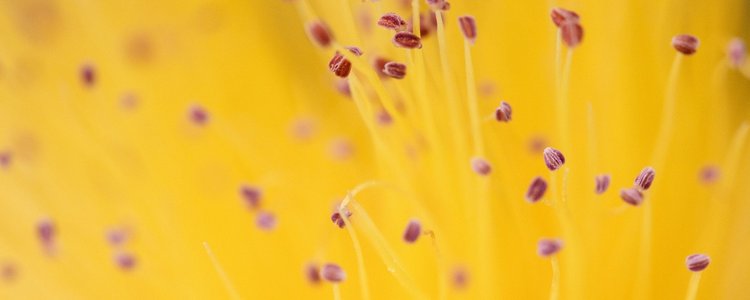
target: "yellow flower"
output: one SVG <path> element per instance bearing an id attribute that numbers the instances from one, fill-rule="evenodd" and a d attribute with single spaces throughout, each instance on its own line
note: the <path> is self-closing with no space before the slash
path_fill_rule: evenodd
<path id="1" fill-rule="evenodd" d="M 750 195 L 750 151 L 746 142 L 750 122 L 750 68 L 742 41 L 748 38 L 745 1 L 452 1 L 391 1 L 307 0 L 83 1 L 28 0 L 0 2 L 0 230 L 0 299 L 209 299 L 220 298 L 265 299 L 537 299 L 671 299 L 675 298 L 736 299 L 748 294 Z M 385 25 L 378 26 L 379 17 L 392 12 Z"/>

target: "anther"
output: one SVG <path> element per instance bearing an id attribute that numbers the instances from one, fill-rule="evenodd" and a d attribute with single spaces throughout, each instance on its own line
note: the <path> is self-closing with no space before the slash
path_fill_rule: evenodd
<path id="1" fill-rule="evenodd" d="M 275 215 L 269 212 L 262 211 L 257 214 L 256 219 L 256 224 L 258 228 L 262 230 L 267 231 L 273 230 L 276 226 L 277 225 L 277 221 Z"/>
<path id="2" fill-rule="evenodd" d="M 315 131 L 315 122 L 311 118 L 301 117 L 293 122 L 290 129 L 291 135 L 295 138 L 301 140 L 308 140 L 314 135 Z"/>
<path id="3" fill-rule="evenodd" d="M 319 267 L 315 264 L 314 263 L 310 263 L 306 265 L 304 270 L 304 274 L 308 282 L 312 284 L 316 284 L 320 283 L 321 280 Z"/>
<path id="4" fill-rule="evenodd" d="M 544 161 L 548 169 L 554 171 L 560 168 L 565 162 L 565 158 L 562 153 L 558 150 L 550 147 L 546 147 L 543 152 Z"/>
<path id="5" fill-rule="evenodd" d="M 16 267 L 13 263 L 7 262 L 6 262 L 2 264 L 2 267 L 0 267 L 0 275 L 4 281 L 8 282 L 13 281 L 16 277 L 18 272 Z"/>
<path id="6" fill-rule="evenodd" d="M 125 271 L 129 271 L 133 269 L 135 267 L 136 263 L 136 259 L 134 255 L 130 253 L 126 252 L 117 252 L 113 257 L 113 259 L 116 265 L 121 269 Z"/>
<path id="7" fill-rule="evenodd" d="M 108 242 L 111 246 L 117 247 L 121 246 L 128 240 L 129 234 L 127 228 L 123 227 L 118 227 L 116 228 L 112 228 L 108 230 L 106 234 L 106 238 Z"/>
<path id="8" fill-rule="evenodd" d="M 546 191 L 547 187 L 547 183 L 542 177 L 536 176 L 532 181 L 527 191 L 526 196 L 526 200 L 531 203 L 538 202 L 544 195 Z"/>
<path id="9" fill-rule="evenodd" d="M 37 235 L 46 251 L 49 252 L 53 251 L 55 241 L 56 231 L 55 226 L 51 220 L 47 219 L 41 219 L 37 224 Z"/>
<path id="10" fill-rule="evenodd" d="M 727 47 L 727 54 L 730 65 L 735 68 L 738 68 L 743 65 L 746 57 L 746 47 L 744 42 L 739 38 L 733 38 L 729 43 Z"/>
<path id="11" fill-rule="evenodd" d="M 461 266 L 457 266 L 453 268 L 452 277 L 452 282 L 455 288 L 460 289 L 464 289 L 468 285 L 469 277 L 469 276 L 468 272 L 465 267 Z"/>
<path id="12" fill-rule="evenodd" d="M 188 115 L 190 121 L 197 125 L 205 125 L 208 123 L 209 119 L 209 115 L 205 108 L 199 105 L 194 105 L 189 108 Z"/>
<path id="13" fill-rule="evenodd" d="M 376 119 L 378 124 L 382 126 L 387 126 L 393 123 L 393 118 L 386 110 L 382 109 L 376 113 Z"/>
<path id="14" fill-rule="evenodd" d="M 403 48 L 413 49 L 418 48 L 422 48 L 421 39 L 417 36 L 409 32 L 399 32 L 394 35 L 392 40 L 393 44 L 398 47 Z"/>
<path id="15" fill-rule="evenodd" d="M 340 228 L 344 228 L 346 225 L 346 223 L 339 212 L 337 211 L 331 215 L 331 221 Z M 345 210 L 346 218 L 349 219 L 352 215 L 351 211 Z"/>
<path id="16" fill-rule="evenodd" d="M 381 16 L 377 23 L 379 25 L 385 28 L 397 31 L 398 32 L 407 30 L 407 22 L 398 15 L 394 13 L 388 13 L 382 16 Z"/>
<path id="17" fill-rule="evenodd" d="M 373 59 L 372 62 L 373 67 L 376 71 L 380 77 L 389 77 L 384 72 L 385 65 L 389 62 L 391 61 L 387 59 L 379 56 Z"/>
<path id="18" fill-rule="evenodd" d="M 705 184 L 711 184 L 717 181 L 720 176 L 720 172 L 718 167 L 713 165 L 707 165 L 709 166 L 705 166 L 700 170 L 699 175 L 699 181 Z"/>
<path id="19" fill-rule="evenodd" d="M 346 78 L 349 74 L 351 70 L 352 64 L 339 52 L 337 50 L 333 57 L 329 62 L 329 70 L 337 76 L 342 78 Z M 355 47 L 346 47 L 347 51 L 348 50 L 357 56 L 361 56 L 362 52 L 359 48 Z"/>
<path id="20" fill-rule="evenodd" d="M 87 64 L 82 65 L 80 69 L 80 74 L 81 82 L 82 82 L 84 86 L 89 88 L 91 87 L 95 84 L 96 80 L 96 73 L 95 69 L 93 65 L 87 63 Z"/>
<path id="21" fill-rule="evenodd" d="M 710 258 L 703 254 L 694 254 L 686 257 L 686 265 L 688 269 L 693 272 L 700 272 L 707 268 L 710 262 Z"/>
<path id="22" fill-rule="evenodd" d="M 339 265 L 331 263 L 323 265 L 320 271 L 320 275 L 324 280 L 335 283 L 341 282 L 346 279 L 346 275 L 342 268 Z"/>
<path id="23" fill-rule="evenodd" d="M 681 34 L 673 37 L 672 42 L 673 47 L 679 52 L 685 55 L 691 55 L 696 52 L 699 45 L 699 40 L 695 36 L 686 34 Z"/>
<path id="24" fill-rule="evenodd" d="M 579 15 L 572 11 L 557 7 L 552 9 L 550 14 L 553 22 L 555 26 L 560 27 L 564 23 L 568 22 L 575 23 L 579 23 Z"/>
<path id="25" fill-rule="evenodd" d="M 12 160 L 12 156 L 10 151 L 3 151 L 1 152 L 0 153 L 0 168 L 2 168 L 4 169 L 9 167 Z"/>
<path id="26" fill-rule="evenodd" d="M 458 18 L 459 25 L 465 39 L 469 41 L 472 44 L 474 44 L 476 39 L 477 33 L 477 28 L 476 23 L 474 17 L 470 16 L 462 16 Z"/>
<path id="27" fill-rule="evenodd" d="M 482 176 L 486 176 L 490 174 L 492 170 L 490 165 L 489 162 L 484 159 L 479 157 L 474 157 L 471 161 L 472 168 L 474 172 Z"/>
<path id="28" fill-rule="evenodd" d="M 609 174 L 604 174 L 600 175 L 595 176 L 595 186 L 596 184 L 595 190 L 596 194 L 603 194 L 608 188 L 609 187 L 611 178 Z"/>
<path id="29" fill-rule="evenodd" d="M 544 257 L 548 257 L 554 255 L 561 250 L 563 245 L 562 240 L 558 239 L 541 239 L 538 243 L 537 251 L 538 255 Z"/>
<path id="30" fill-rule="evenodd" d="M 528 142 L 528 148 L 531 153 L 536 154 L 542 153 L 544 148 L 546 148 L 548 144 L 545 138 L 542 136 L 537 135 L 530 138 Z"/>
<path id="31" fill-rule="evenodd" d="M 506 102 L 502 101 L 498 107 L 496 108 L 495 115 L 495 119 L 500 122 L 509 122 L 511 119 L 512 109 L 510 105 Z"/>
<path id="32" fill-rule="evenodd" d="M 431 9 L 438 11 L 445 11 L 450 9 L 450 3 L 444 0 L 426 0 L 427 4 L 429 5 Z"/>
<path id="33" fill-rule="evenodd" d="M 128 109 L 128 110 L 136 108 L 138 104 L 138 99 L 137 95 L 131 92 L 126 92 L 121 95 L 121 96 L 119 100 L 120 106 L 124 109 Z"/>
<path id="34" fill-rule="evenodd" d="M 384 65 L 382 72 L 388 76 L 397 79 L 402 79 L 405 77 L 406 73 L 406 65 L 404 64 L 399 63 L 395 62 L 389 62 Z"/>
<path id="35" fill-rule="evenodd" d="M 326 24 L 320 21 L 312 21 L 307 24 L 307 32 L 310 39 L 317 45 L 321 47 L 328 47 L 333 40 L 332 34 Z"/>
<path id="36" fill-rule="evenodd" d="M 560 26 L 562 41 L 570 48 L 574 48 L 578 46 L 582 42 L 584 34 L 583 27 L 577 22 L 565 22 Z"/>
<path id="37" fill-rule="evenodd" d="M 623 201 L 631 205 L 635 206 L 639 206 L 643 201 L 643 195 L 641 191 L 639 189 L 635 188 L 625 188 L 620 191 L 620 196 Z"/>
<path id="38" fill-rule="evenodd" d="M 354 146 L 347 140 L 343 138 L 337 138 L 331 142 L 329 150 L 332 157 L 337 160 L 345 160 L 350 158 L 354 153 Z"/>
<path id="39" fill-rule="evenodd" d="M 655 171 L 653 168 L 649 166 L 650 167 L 645 167 L 636 178 L 634 182 L 635 186 L 641 190 L 644 191 L 649 189 L 653 182 L 655 177 Z"/>
<path id="40" fill-rule="evenodd" d="M 418 239 L 421 234 L 421 225 L 418 220 L 413 219 L 408 223 L 403 235 L 403 238 L 406 243 L 413 243 Z"/>
<path id="41" fill-rule="evenodd" d="M 257 209 L 260 205 L 260 201 L 262 197 L 262 191 L 259 187 L 255 186 L 247 185 L 242 185 L 239 190 L 239 194 L 246 204 L 250 209 Z"/>

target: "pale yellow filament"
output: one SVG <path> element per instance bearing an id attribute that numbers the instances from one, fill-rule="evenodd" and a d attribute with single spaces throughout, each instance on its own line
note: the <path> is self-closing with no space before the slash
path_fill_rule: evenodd
<path id="1" fill-rule="evenodd" d="M 203 246 L 215 270 L 219 276 L 225 288 L 229 294 L 231 298 L 236 300 L 238 299 L 242 299 L 236 290 L 234 286 L 225 272 L 218 260 L 213 253 L 207 242 L 203 242 Z"/>

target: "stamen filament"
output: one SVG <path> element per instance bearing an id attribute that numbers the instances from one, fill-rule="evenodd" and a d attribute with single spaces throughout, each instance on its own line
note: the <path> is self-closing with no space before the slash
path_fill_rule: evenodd
<path id="1" fill-rule="evenodd" d="M 394 252 L 366 212 L 354 199 L 350 192 L 341 204 L 339 209 L 341 210 L 348 205 L 351 209 L 352 214 L 357 216 L 357 223 L 359 228 L 370 241 L 375 248 L 390 273 L 392 273 L 397 280 L 413 297 L 421 299 L 427 299 L 426 295 L 419 289 L 405 270 L 401 265 Z"/>
<path id="2" fill-rule="evenodd" d="M 430 237 L 432 247 L 434 252 L 437 265 L 438 272 L 438 299 L 443 300 L 447 298 L 447 290 L 448 284 L 447 271 L 443 257 L 435 235 L 434 231 L 428 230 L 423 233 Z"/>
<path id="3" fill-rule="evenodd" d="M 437 22 L 437 34 L 442 73 L 443 84 L 446 90 L 448 105 L 450 112 L 449 114 L 452 138 L 455 142 L 458 160 L 459 165 L 465 161 L 468 157 L 467 151 L 465 145 L 462 141 L 466 140 L 461 124 L 460 112 L 462 111 L 459 105 L 458 94 L 448 56 L 448 50 L 442 13 L 438 12 L 435 14 Z"/>
<path id="4" fill-rule="evenodd" d="M 474 154 L 481 157 L 484 153 L 483 152 L 484 147 L 481 132 L 481 122 L 478 110 L 478 104 L 476 92 L 476 87 L 471 50 L 471 43 L 467 40 L 464 41 L 465 61 L 466 75 L 467 95 L 467 99 L 469 107 L 469 111 L 470 117 L 472 138 L 474 142 Z"/>
<path id="5" fill-rule="evenodd" d="M 692 272 L 691 278 L 688 287 L 686 296 L 685 300 L 695 300 L 696 298 L 700 282 L 702 272 Z"/>
<path id="6" fill-rule="evenodd" d="M 557 121 L 558 133 L 563 151 L 570 151 L 570 141 L 569 136 L 570 132 L 569 125 L 569 115 L 568 104 L 569 82 L 574 49 L 570 48 L 567 49 L 566 58 L 559 81 L 558 92 L 556 96 L 556 103 Z"/>
<path id="7" fill-rule="evenodd" d="M 341 300 L 342 298 L 339 284 L 335 283 L 333 284 L 332 285 L 333 295 L 333 299 L 336 300 Z"/>
<path id="8" fill-rule="evenodd" d="M 550 295 L 549 300 L 556 300 L 559 298 L 560 278 L 560 269 L 558 259 L 556 255 L 553 255 L 550 260 L 552 268 L 552 277 L 550 289 Z"/>
<path id="9" fill-rule="evenodd" d="M 357 261 L 360 287 L 362 299 L 366 300 L 370 300 L 370 295 L 368 283 L 367 275 L 365 267 L 364 258 L 359 240 L 355 230 L 354 230 L 350 221 L 345 211 L 343 206 L 339 206 L 338 211 L 346 225 L 345 227 L 352 241 Z"/>
<path id="10" fill-rule="evenodd" d="M 661 122 L 657 136 L 654 150 L 651 160 L 655 170 L 663 170 L 664 168 L 668 147 L 671 139 L 674 122 L 674 113 L 676 101 L 676 87 L 681 64 L 684 55 L 678 52 L 675 56 L 670 71 L 666 89 L 664 105 L 661 118 Z M 651 286 L 650 276 L 651 244 L 652 208 L 651 201 L 645 201 L 643 205 L 644 212 L 642 217 L 641 240 L 638 279 L 636 282 L 636 297 L 647 297 Z"/>
<path id="11" fill-rule="evenodd" d="M 234 286 L 226 274 L 223 268 L 218 261 L 218 260 L 213 253 L 207 242 L 203 242 L 203 246 L 215 270 L 219 276 L 225 288 L 229 294 L 231 298 L 237 300 L 242 299 L 239 295 Z"/>

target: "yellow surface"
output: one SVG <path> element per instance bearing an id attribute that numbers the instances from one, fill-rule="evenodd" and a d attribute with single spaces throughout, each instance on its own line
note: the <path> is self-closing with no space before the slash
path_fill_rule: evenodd
<path id="1" fill-rule="evenodd" d="M 750 146 L 741 138 L 731 155 L 731 142 L 742 122 L 750 120 L 750 79 L 726 65 L 724 49 L 732 37 L 750 39 L 749 3 L 738 0 L 702 1 L 455 1 L 445 16 L 447 63 L 452 70 L 444 75 L 435 31 L 423 40 L 423 51 L 410 53 L 392 46 L 390 33 L 374 24 L 381 13 L 394 11 L 409 19 L 411 10 L 404 1 L 310 0 L 307 7 L 300 0 L 186 1 L 0 0 L 0 149 L 12 153 L 12 163 L 0 172 L 0 263 L 16 266 L 17 277 L 0 281 L 0 299 L 221 299 L 231 297 L 202 245 L 207 241 L 237 292 L 244 299 L 332 299 L 331 284 L 308 284 L 302 270 L 307 263 L 336 262 L 348 273 L 340 287 L 342 299 L 361 299 L 360 273 L 350 235 L 333 225 L 328 217 L 354 186 L 373 180 L 380 182 L 356 194 L 351 210 L 359 213 L 348 220 L 358 233 L 371 299 L 410 298 L 420 294 L 436 300 L 444 288 L 451 299 L 543 299 L 550 296 L 551 262 L 536 255 L 536 243 L 540 237 L 561 237 L 566 243 L 560 254 L 560 299 L 678 299 L 685 295 L 691 275 L 684 265 L 686 255 L 703 252 L 713 259 L 701 279 L 697 299 L 738 299 L 750 294 Z M 649 260 L 641 256 L 644 207 L 626 207 L 618 195 L 650 161 L 661 119 L 669 71 L 675 54 L 670 38 L 679 33 L 695 34 L 702 41 L 696 55 L 682 59 L 675 90 L 676 104 L 666 160 L 646 198 L 652 212 Z M 566 105 L 570 146 L 563 148 L 556 123 L 555 30 L 548 12 L 555 5 L 578 11 L 586 36 L 573 53 Z M 474 145 L 469 118 L 463 41 L 455 18 L 466 13 L 477 17 L 478 41 L 471 49 L 477 88 L 494 83 L 494 93 L 477 93 L 484 155 L 494 168 L 490 177 L 478 179 L 469 167 Z M 314 47 L 304 32 L 305 17 L 326 20 L 340 45 L 357 45 L 365 52 L 352 73 L 354 100 L 337 94 L 327 64 L 335 49 Z M 261 231 L 236 191 L 243 182 L 263 187 L 262 209 L 276 214 L 278 226 L 270 232 Z M 123 248 L 137 256 L 137 266 L 127 273 L 112 262 L 113 248 L 104 240 L 107 229 L 127 225 L 134 235 Z M 408 64 L 406 80 L 383 80 L 380 98 L 368 63 L 377 54 Z M 568 174 L 548 172 L 539 153 L 530 153 L 528 142 L 539 135 L 566 155 Z M 46 255 L 36 235 L 35 224 L 44 217 L 55 221 L 57 254 Z M 523 200 L 528 185 L 537 174 L 556 184 L 543 201 L 532 205 Z M 426 234 L 415 244 L 405 244 L 400 237 L 410 218 L 422 219 L 423 229 L 435 232 L 435 247 Z M 385 104 L 406 109 L 390 128 L 375 124 L 373 115 Z M 720 180 L 711 186 L 698 182 L 698 171 L 707 164 L 723 165 Z M 191 125 L 186 114 L 193 103 L 205 106 L 211 117 L 206 127 Z M 312 120 L 315 129 L 310 140 L 297 140 L 289 131 L 298 120 Z M 506 124 L 488 120 L 502 99 L 513 106 L 513 120 Z M 468 269 L 469 285 L 457 290 L 446 279 L 458 265 Z M 82 86 L 78 69 L 87 62 L 94 66 L 98 80 L 92 88 Z M 594 196 L 594 174 L 611 173 L 612 185 L 603 196 Z M 330 148 L 348 142 L 354 148 L 352 157 L 334 157 Z M 124 108 L 120 100 L 127 92 L 137 96 L 137 106 Z M 390 273 L 382 257 L 397 257 L 400 267 Z M 566 195 L 566 208 L 553 198 L 553 190 Z"/>

